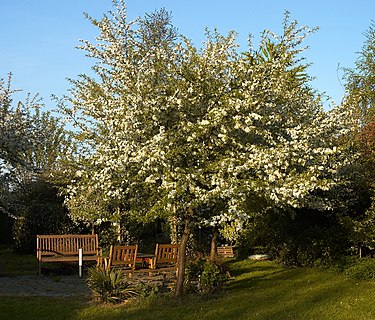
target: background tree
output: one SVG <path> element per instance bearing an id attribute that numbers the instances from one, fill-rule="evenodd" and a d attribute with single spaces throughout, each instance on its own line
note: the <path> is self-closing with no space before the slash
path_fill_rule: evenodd
<path id="1" fill-rule="evenodd" d="M 9 74 L 7 82 L 0 78 L 0 160 L 2 180 L 4 180 L 4 176 L 8 175 L 12 170 L 15 167 L 20 164 L 25 164 L 22 157 L 30 148 L 29 140 L 30 136 L 29 128 L 27 120 L 27 111 L 20 102 L 15 109 L 12 105 L 12 96 L 16 91 L 11 88 L 11 74 Z"/>
<path id="2" fill-rule="evenodd" d="M 11 75 L 7 83 L 0 81 L 0 105 L 1 109 L 0 118 L 0 164 L 1 186 L 0 207 L 4 216 L 11 217 L 15 220 L 13 237 L 16 242 L 16 248 L 21 251 L 31 251 L 35 249 L 32 240 L 37 233 L 58 231 L 61 226 L 58 221 L 67 221 L 67 213 L 63 206 L 62 199 L 57 196 L 58 190 L 50 181 L 54 172 L 58 171 L 58 162 L 64 152 L 67 141 L 63 127 L 59 120 L 51 115 L 50 111 L 43 111 L 44 106 L 38 95 L 32 96 L 28 94 L 24 102 L 19 101 L 14 108 L 12 98 L 16 91 L 11 88 Z"/>
<path id="3" fill-rule="evenodd" d="M 374 212 L 375 183 L 375 92 L 374 88 L 375 82 L 375 27 L 373 21 L 368 29 L 364 34 L 366 39 L 356 61 L 354 69 L 345 69 L 346 91 L 346 98 L 344 102 L 357 110 L 358 128 L 356 136 L 354 138 L 357 147 L 361 155 L 357 165 L 357 175 L 362 177 L 361 184 L 362 195 L 372 199 L 372 203 L 368 200 L 366 209 L 359 211 L 355 220 L 359 244 L 369 248 L 373 248 L 375 241 L 374 231 L 375 229 L 375 210 Z"/>
<path id="4" fill-rule="evenodd" d="M 17 251 L 24 252 L 33 252 L 35 249 L 35 240 L 37 234 L 51 234 L 71 233 L 72 227 L 72 221 L 69 219 L 67 211 L 63 204 L 63 198 L 59 194 L 59 188 L 56 176 L 60 176 L 60 162 L 62 155 L 66 152 L 67 141 L 63 127 L 59 120 L 51 115 L 50 111 L 42 111 L 43 105 L 33 106 L 29 108 L 28 120 L 29 128 L 32 138 L 28 142 L 31 147 L 21 156 L 22 162 L 26 164 L 17 166 L 9 178 L 10 192 L 10 196 L 8 208 L 10 213 L 15 219 L 13 230 L 14 247 Z"/>
<path id="5" fill-rule="evenodd" d="M 345 74 L 347 98 L 351 103 L 355 104 L 358 110 L 358 116 L 362 124 L 365 124 L 374 121 L 375 111 L 375 93 L 374 89 L 375 77 L 375 26 L 373 21 L 365 34 L 366 39 L 355 63 L 354 69 L 344 68 Z"/>

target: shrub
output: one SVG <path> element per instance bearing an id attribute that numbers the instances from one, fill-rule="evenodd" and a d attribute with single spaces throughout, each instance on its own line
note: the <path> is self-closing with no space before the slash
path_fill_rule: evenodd
<path id="1" fill-rule="evenodd" d="M 343 256 L 347 255 L 351 245 L 351 239 L 353 230 L 352 225 L 332 212 L 323 212 L 306 209 L 299 209 L 292 212 L 287 212 L 271 211 L 255 219 L 244 234 L 240 247 L 241 251 L 247 248 L 247 252 L 257 247 L 262 246 L 263 253 L 268 254 L 282 263 L 289 266 L 304 266 L 311 267 L 315 265 L 318 259 L 320 265 L 329 265 Z"/>
<path id="2" fill-rule="evenodd" d="M 88 277 L 86 281 L 87 284 L 92 291 L 95 297 L 100 301 L 106 303 L 119 303 L 138 295 L 137 288 L 133 286 L 128 282 L 126 274 L 121 270 L 114 269 L 108 270 L 101 268 L 90 268 L 88 271 Z"/>
<path id="3" fill-rule="evenodd" d="M 24 189 L 18 190 L 13 193 L 13 200 L 17 205 L 12 209 L 14 214 L 17 218 L 14 223 L 12 233 L 13 231 L 14 250 L 19 253 L 31 253 L 35 251 L 36 245 L 36 234 L 59 234 L 68 233 L 75 228 L 68 215 L 67 211 L 63 205 L 63 198 L 58 195 L 58 190 L 49 183 L 43 180 L 29 181 L 24 187 Z"/>
<path id="4" fill-rule="evenodd" d="M 136 287 L 139 296 L 144 298 L 151 297 L 156 295 L 160 292 L 160 288 L 157 285 L 149 283 L 141 282 L 139 282 Z"/>
<path id="5" fill-rule="evenodd" d="M 186 269 L 186 274 L 185 287 L 188 292 L 209 293 L 216 291 L 221 288 L 229 279 L 228 272 L 225 270 L 224 265 L 221 265 L 217 262 L 206 261 L 202 259 L 198 259 L 189 263 Z"/>
<path id="6" fill-rule="evenodd" d="M 344 274 L 345 274 L 350 277 L 357 280 L 364 280 L 375 279 L 375 259 L 373 258 L 368 257 L 364 258 L 359 258 L 349 267 L 344 270 Z"/>

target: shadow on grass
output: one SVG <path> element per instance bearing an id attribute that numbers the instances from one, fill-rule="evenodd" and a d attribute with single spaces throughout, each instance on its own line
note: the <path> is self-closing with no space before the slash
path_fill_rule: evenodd
<path id="1" fill-rule="evenodd" d="M 96 305 L 89 303 L 69 300 L 45 299 L 40 298 L 22 299 L 0 298 L 0 319 L 9 319 L 1 316 L 8 315 L 12 320 L 23 319 L 44 319 L 99 320 L 104 319 L 108 320 L 127 319 L 131 320 L 164 319 L 193 320 L 197 319 L 214 320 L 228 319 L 239 320 L 268 320 L 285 319 L 334 320 L 351 319 L 360 320 L 375 319 L 375 309 L 372 304 L 372 300 L 375 293 L 375 287 L 366 283 L 356 286 L 355 282 L 346 278 L 315 269 L 295 268 L 284 268 L 271 261 L 256 262 L 250 261 L 233 261 L 230 265 L 234 278 L 228 285 L 226 290 L 216 294 L 205 296 L 185 296 L 179 299 L 168 296 L 161 296 L 151 299 L 141 300 L 134 304 L 110 306 Z"/>
<path id="2" fill-rule="evenodd" d="M 36 264 L 36 259 L 35 255 L 27 254 L 22 254 L 14 253 L 9 246 L 1 245 L 0 248 L 0 276 L 9 276 L 26 275 L 30 275 L 35 274 L 37 269 Z"/>
<path id="3" fill-rule="evenodd" d="M 258 263 L 245 263 L 245 268 L 239 268 L 236 279 L 228 287 L 229 298 L 226 302 L 227 309 L 220 315 L 224 318 L 233 319 L 328 319 L 371 319 L 375 313 L 375 309 L 369 313 L 362 312 L 363 315 L 353 314 L 342 308 L 344 299 L 353 300 L 348 293 L 354 285 L 353 281 L 314 269 L 298 268 L 283 268 L 270 262 L 270 264 Z M 358 307 L 358 311 L 362 311 L 362 307 Z"/>
<path id="4" fill-rule="evenodd" d="M 181 320 L 196 319 L 244 319 L 272 320 L 277 319 L 330 319 L 370 319 L 368 314 L 362 318 L 356 318 L 351 314 L 343 313 L 337 309 L 344 292 L 348 292 L 348 284 L 341 278 L 323 274 L 315 270 L 296 268 L 286 269 L 271 262 L 251 263 L 244 262 L 237 265 L 237 276 L 229 285 L 226 291 L 215 295 L 205 296 L 186 296 L 180 299 L 168 298 L 160 298 L 153 301 L 148 300 L 129 307 L 118 306 L 114 308 L 110 314 L 106 314 L 105 308 L 98 311 L 91 309 L 81 310 L 80 319 L 106 319 L 110 320 L 123 319 L 137 320 L 144 319 L 177 319 Z"/>
<path id="5" fill-rule="evenodd" d="M 80 319 L 79 314 L 88 307 L 87 302 L 81 300 L 75 299 L 44 297 L 4 297 L 0 296 L 0 319 L 23 320 L 45 320 L 49 319 L 60 320 Z"/>

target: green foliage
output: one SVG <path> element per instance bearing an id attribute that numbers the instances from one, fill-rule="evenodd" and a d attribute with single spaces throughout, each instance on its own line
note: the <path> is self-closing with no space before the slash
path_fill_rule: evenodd
<path id="1" fill-rule="evenodd" d="M 114 227 L 111 222 L 105 222 L 95 228 L 95 233 L 97 233 L 99 238 L 100 246 L 101 247 L 109 252 L 109 250 L 110 246 L 117 243 L 118 241 L 116 229 Z"/>
<path id="2" fill-rule="evenodd" d="M 153 297 L 159 294 L 160 290 L 160 289 L 157 285 L 150 283 L 140 281 L 136 286 L 136 290 L 139 296 L 144 298 Z"/>
<path id="3" fill-rule="evenodd" d="M 214 292 L 222 288 L 223 286 L 229 279 L 228 273 L 226 269 L 223 264 L 216 262 L 207 261 L 203 259 L 198 259 L 189 263 L 186 268 L 186 281 L 186 292 L 210 293 Z"/>
<path id="4" fill-rule="evenodd" d="M 342 257 L 329 266 L 325 265 L 317 265 L 318 267 L 322 267 L 327 269 L 336 273 L 343 274 L 353 279 L 358 280 L 368 280 L 375 279 L 375 258 L 369 256 L 361 258 L 357 256 L 351 255 L 353 256 L 346 256 Z"/>
<path id="5" fill-rule="evenodd" d="M 375 236 L 374 232 L 375 228 L 375 132 L 375 92 L 374 88 L 375 82 L 375 23 L 374 20 L 364 34 L 365 38 L 361 51 L 359 52 L 353 69 L 346 68 L 344 76 L 346 81 L 345 87 L 347 92 L 344 103 L 349 106 L 354 107 L 356 111 L 355 116 L 358 124 L 358 128 L 356 134 L 352 139 L 353 146 L 361 153 L 356 165 L 357 175 L 363 177 L 361 185 L 355 189 L 363 189 L 362 194 L 369 194 L 372 199 L 363 210 L 354 209 L 356 216 L 353 220 L 356 230 L 357 244 L 369 248 L 373 248 L 375 244 Z"/>
<path id="6" fill-rule="evenodd" d="M 201 287 L 201 291 L 204 292 L 212 292 L 222 288 L 225 283 L 229 280 L 229 277 L 227 271 L 221 266 L 215 263 L 211 262 L 206 262 L 206 263 L 203 269 L 200 279 Z"/>
<path id="7" fill-rule="evenodd" d="M 195 261 L 193 260 L 188 263 L 185 270 L 185 290 L 189 292 L 193 291 L 193 292 L 198 290 L 199 280 L 201 274 L 204 267 L 204 265 L 206 261 L 202 259 L 198 259 Z"/>
<path id="8" fill-rule="evenodd" d="M 348 94 L 347 98 L 350 103 L 356 104 L 358 112 L 359 123 L 364 124 L 368 123 L 375 118 L 375 93 L 374 89 L 375 79 L 375 22 L 373 21 L 365 34 L 366 38 L 361 50 L 355 63 L 354 69 L 345 69 L 346 87 Z"/>
<path id="9" fill-rule="evenodd" d="M 137 288 L 132 285 L 128 282 L 126 273 L 119 269 L 114 269 L 108 270 L 101 268 L 89 268 L 88 273 L 87 284 L 92 291 L 95 298 L 104 303 L 120 303 L 126 300 L 138 295 Z"/>
<path id="10" fill-rule="evenodd" d="M 367 257 L 363 258 L 356 258 L 353 262 L 347 266 L 343 272 L 346 275 L 354 279 L 359 280 L 364 280 L 375 279 L 375 258 Z"/>
<path id="11" fill-rule="evenodd" d="M 17 250 L 23 252 L 30 252 L 35 249 L 35 234 L 40 233 L 51 233 L 63 229 L 63 224 L 68 221 L 67 213 L 62 207 L 62 200 L 57 194 L 58 192 L 49 181 L 58 170 L 58 163 L 68 143 L 61 121 L 53 116 L 50 111 L 43 111 L 44 106 L 38 95 L 32 96 L 28 94 L 24 100 L 13 102 L 12 97 L 16 90 L 11 89 L 11 73 L 6 84 L 0 78 L 0 211 L 5 214 L 15 219 L 13 236 Z"/>
<path id="12" fill-rule="evenodd" d="M 329 264 L 347 253 L 351 245 L 351 241 L 353 234 L 353 226 L 344 219 L 340 219 L 335 216 L 333 212 L 323 212 L 306 209 L 303 209 L 290 212 L 271 211 L 267 214 L 254 220 L 253 224 L 249 225 L 240 246 L 243 252 L 245 247 L 252 248 L 256 248 L 261 246 L 264 251 L 256 253 L 268 253 L 274 258 L 278 259 L 283 264 L 291 266 L 313 266 L 316 260 L 319 258 L 322 264 Z"/>
<path id="13" fill-rule="evenodd" d="M 36 234 L 62 234 L 67 233 L 75 227 L 69 218 L 66 210 L 63 206 L 63 199 L 58 194 L 58 190 L 49 183 L 43 180 L 30 181 L 23 188 L 13 195 L 17 205 L 14 209 L 17 215 L 17 218 L 14 224 L 13 229 L 14 247 L 16 251 L 26 253 L 34 252 L 36 247 Z"/>

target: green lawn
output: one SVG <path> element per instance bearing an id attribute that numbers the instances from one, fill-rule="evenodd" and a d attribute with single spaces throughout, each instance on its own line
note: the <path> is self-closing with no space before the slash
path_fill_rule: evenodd
<path id="1" fill-rule="evenodd" d="M 209 296 L 189 296 L 179 299 L 168 297 L 161 297 L 157 299 L 150 299 L 130 305 L 110 306 L 99 306 L 89 302 L 65 299 L 21 298 L 0 297 L 0 319 L 50 319 L 95 320 L 104 319 L 108 320 L 123 319 L 133 320 L 138 319 L 176 319 L 180 320 L 195 319 L 249 319 L 270 320 L 283 319 L 330 320 L 334 319 L 341 320 L 349 319 L 362 320 L 375 319 L 375 281 L 355 281 L 340 275 L 321 270 L 301 268 L 286 269 L 273 262 L 267 261 L 261 262 L 241 261 L 231 263 L 233 279 L 224 292 Z"/>
<path id="2" fill-rule="evenodd" d="M 36 274 L 37 271 L 36 256 L 32 255 L 24 255 L 15 253 L 6 245 L 0 245 L 0 276 L 8 276 L 27 275 Z"/>

